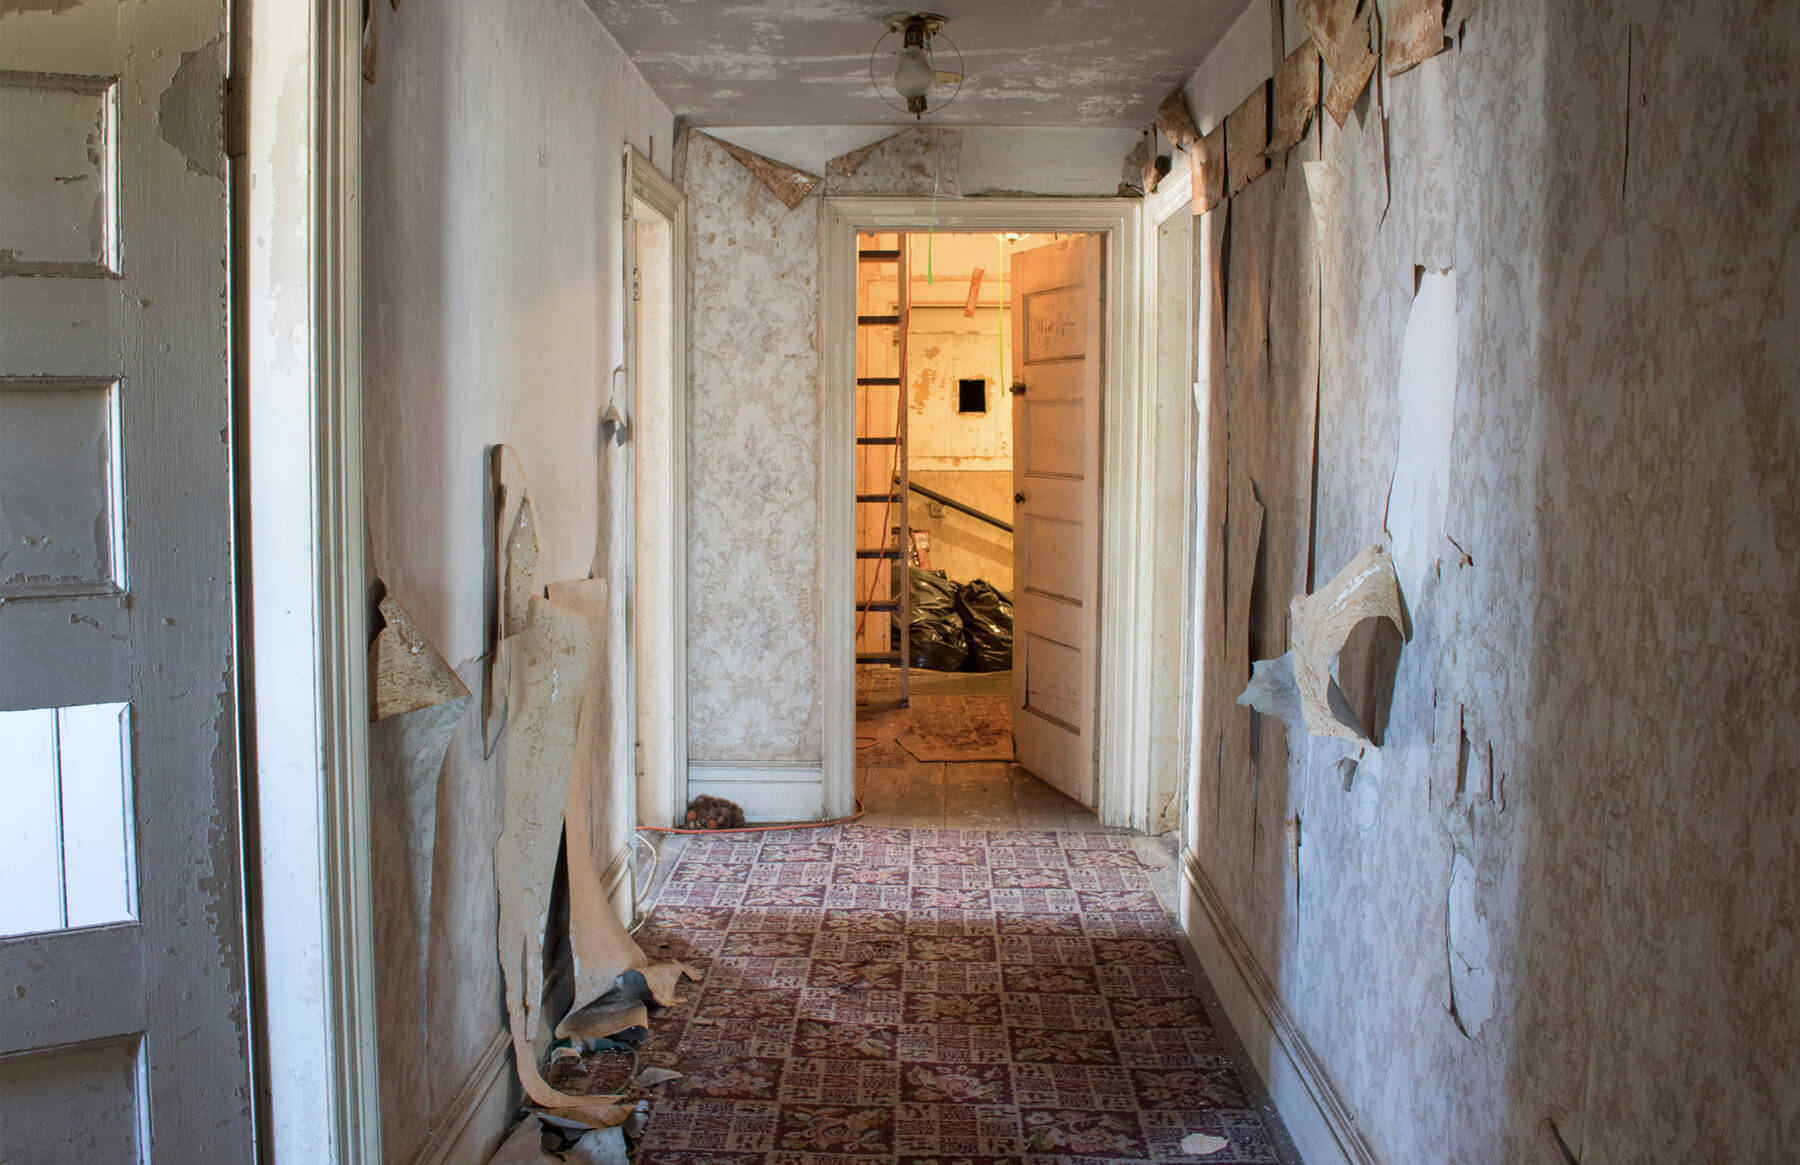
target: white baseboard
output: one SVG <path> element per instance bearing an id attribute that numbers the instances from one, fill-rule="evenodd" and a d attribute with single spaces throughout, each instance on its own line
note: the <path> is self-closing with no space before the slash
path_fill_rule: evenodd
<path id="1" fill-rule="evenodd" d="M 753 822 L 792 822 L 824 819 L 825 787 L 819 765 L 805 766 L 712 762 L 690 764 L 688 776 L 688 797 L 711 795 L 733 801 L 743 809 L 747 820 Z"/>
<path id="2" fill-rule="evenodd" d="M 1376 1165 L 1376 1157 L 1356 1123 L 1355 1115 L 1332 1086 L 1316 1053 L 1274 990 L 1193 853 L 1183 854 L 1181 921 L 1209 981 L 1301 1155 L 1308 1165 Z"/>
<path id="3" fill-rule="evenodd" d="M 512 1070 L 511 1041 L 507 1032 L 496 1033 L 428 1138 L 411 1157 L 408 1165 L 485 1165 L 510 1126 L 519 1103 L 516 1075 Z"/>

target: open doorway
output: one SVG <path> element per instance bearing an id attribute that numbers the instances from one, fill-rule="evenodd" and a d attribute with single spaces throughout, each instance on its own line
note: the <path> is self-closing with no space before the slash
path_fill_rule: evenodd
<path id="1" fill-rule="evenodd" d="M 1092 696 L 1098 563 L 1098 433 L 1101 355 L 1099 237 L 1082 232 L 862 231 L 857 235 L 855 469 L 856 769 L 859 792 L 872 817 L 911 824 L 1084 828 L 1098 823 L 1094 813 Z M 1024 583 L 1025 620 L 1018 622 L 1015 583 Z"/>

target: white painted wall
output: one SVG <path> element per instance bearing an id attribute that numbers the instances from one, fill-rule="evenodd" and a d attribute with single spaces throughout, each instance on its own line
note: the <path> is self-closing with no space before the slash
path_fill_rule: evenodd
<path id="1" fill-rule="evenodd" d="M 1208 133 L 1236 108 L 1255 87 L 1271 75 L 1271 10 L 1268 0 L 1251 0 L 1217 45 L 1206 57 L 1183 89 L 1190 111 L 1201 133 Z M 1300 26 L 1295 18 L 1283 26 Z"/>
<path id="2" fill-rule="evenodd" d="M 509 1059 L 493 1051 L 503 1036 L 492 859 L 500 821 L 500 769 L 481 747 L 479 724 L 492 580 L 487 449 L 499 442 L 517 449 L 541 513 L 542 575 L 550 580 L 616 574 L 622 544 L 608 530 L 622 520 L 629 463 L 618 446 L 601 444 L 599 422 L 624 353 L 622 148 L 629 142 L 666 168 L 673 139 L 673 117 L 581 0 L 451 1 L 436 5 L 374 6 L 380 54 L 375 83 L 364 90 L 363 169 L 365 458 L 370 566 L 476 692 L 442 767 L 433 845 L 427 967 L 417 1016 L 381 1016 L 381 1055 L 430 1056 L 429 1095 L 384 1098 L 384 1110 L 417 1112 L 418 1118 L 384 1130 L 390 1160 L 424 1150 L 482 1156 L 508 1119 Z M 604 870 L 624 847 L 631 824 L 622 812 L 595 832 L 593 861 Z M 624 588 L 619 588 L 610 651 L 622 661 Z M 608 744 L 612 771 L 629 764 L 629 731 Z M 623 715 L 622 685 L 609 702 Z"/>
<path id="3" fill-rule="evenodd" d="M 379 14 L 380 68 L 366 100 L 365 159 L 367 454 L 371 567 L 389 583 L 446 658 L 457 664 L 486 651 L 485 448 L 499 442 L 517 449 L 543 513 L 544 577 L 585 577 L 593 563 L 601 508 L 596 488 L 598 419 L 623 356 L 621 146 L 631 142 L 666 169 L 673 137 L 673 118 L 591 12 L 576 0 L 531 0 L 499 6 L 465 1 Z"/>

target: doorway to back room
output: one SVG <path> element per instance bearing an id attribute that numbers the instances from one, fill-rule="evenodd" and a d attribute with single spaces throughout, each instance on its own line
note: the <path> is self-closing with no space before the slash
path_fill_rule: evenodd
<path id="1" fill-rule="evenodd" d="M 876 820 L 915 825 L 1081 827 L 1094 817 L 1077 780 L 1060 792 L 1021 762 L 1016 740 L 1043 727 L 1067 739 L 1066 751 L 1092 750 L 1077 710 L 1092 667 L 1091 644 L 1039 614 L 1019 626 L 1015 591 L 1036 550 L 1036 599 L 1080 608 L 1091 623 L 1091 559 L 1097 552 L 1097 514 L 1084 505 L 1082 482 L 1097 494 L 1097 477 L 1083 471 L 1087 414 L 1097 421 L 1099 351 L 1083 347 L 1088 321 L 1098 328 L 1098 236 L 1021 232 L 865 232 L 858 236 L 856 388 L 856 534 L 857 784 L 866 808 Z M 1032 514 L 1027 480 L 1032 469 L 1056 474 L 1068 497 L 1045 497 L 1069 513 Z M 1012 390 L 1030 381 L 1024 365 L 1035 355 L 1069 366 L 1035 398 Z M 1016 333 L 1020 317 L 1038 324 L 1038 351 Z M 1036 456 L 1022 459 L 1019 437 L 1036 433 Z M 1091 256 L 1093 311 L 1080 301 Z M 1024 300 L 1014 272 L 1038 273 Z M 1079 375 L 1091 356 L 1093 377 Z"/>

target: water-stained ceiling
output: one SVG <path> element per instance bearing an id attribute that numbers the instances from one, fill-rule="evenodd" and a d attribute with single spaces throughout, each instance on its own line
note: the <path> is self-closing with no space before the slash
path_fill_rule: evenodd
<path id="1" fill-rule="evenodd" d="M 1265 0 L 962 0 L 929 7 L 951 18 L 944 34 L 962 51 L 966 81 L 954 103 L 926 115 L 927 122 L 1065 126 L 1145 125 L 1169 90 L 1184 83 L 1247 3 Z M 698 125 L 864 124 L 912 119 L 881 102 L 870 82 L 870 52 L 885 29 L 878 18 L 900 6 L 886 0 L 587 0 L 674 114 Z M 876 67 L 885 88 L 892 75 L 893 57 L 886 54 Z M 940 44 L 937 67 L 953 70 L 956 57 Z M 887 54 L 900 46 L 896 36 L 882 47 Z"/>

